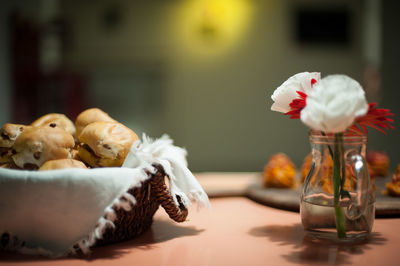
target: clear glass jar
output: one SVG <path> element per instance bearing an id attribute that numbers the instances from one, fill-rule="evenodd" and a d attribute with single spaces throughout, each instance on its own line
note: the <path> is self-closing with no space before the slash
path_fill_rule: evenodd
<path id="1" fill-rule="evenodd" d="M 373 226 L 375 215 L 375 193 L 370 178 L 365 158 L 367 140 L 367 136 L 344 136 L 340 134 L 325 134 L 315 131 L 310 131 L 309 137 L 312 150 L 312 162 L 310 170 L 304 184 L 301 196 L 300 212 L 303 226 L 307 235 L 312 237 L 344 241 L 350 241 L 368 238 Z"/>

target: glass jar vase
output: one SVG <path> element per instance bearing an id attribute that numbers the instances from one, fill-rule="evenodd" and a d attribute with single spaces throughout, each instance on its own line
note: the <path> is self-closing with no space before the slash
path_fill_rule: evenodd
<path id="1" fill-rule="evenodd" d="M 312 163 L 301 194 L 300 211 L 303 226 L 307 235 L 314 238 L 320 238 L 343 241 L 350 241 L 368 238 L 373 226 L 375 215 L 375 192 L 369 174 L 365 158 L 367 140 L 367 136 L 346 136 L 342 134 L 326 134 L 311 130 L 309 136 L 312 152 Z"/>

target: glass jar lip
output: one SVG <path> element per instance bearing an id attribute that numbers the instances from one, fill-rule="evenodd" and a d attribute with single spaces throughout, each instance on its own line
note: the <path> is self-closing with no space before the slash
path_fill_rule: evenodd
<path id="1" fill-rule="evenodd" d="M 310 140 L 314 141 L 323 142 L 329 142 L 331 143 L 335 141 L 335 134 L 333 133 L 323 133 L 322 131 L 314 130 L 310 130 L 309 132 L 309 136 Z M 366 143 L 368 139 L 367 135 L 343 135 L 343 142 L 360 143 Z"/>

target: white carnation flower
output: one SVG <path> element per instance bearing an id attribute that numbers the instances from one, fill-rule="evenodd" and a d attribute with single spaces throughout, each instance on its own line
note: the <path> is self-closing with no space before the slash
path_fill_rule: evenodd
<path id="1" fill-rule="evenodd" d="M 291 110 L 289 105 L 293 99 L 298 98 L 298 95 L 296 91 L 301 91 L 307 94 L 311 91 L 312 85 L 312 80 L 318 83 L 320 79 L 320 72 L 303 72 L 295 75 L 291 77 L 280 86 L 276 89 L 271 97 L 274 102 L 271 107 L 271 110 L 280 112 L 285 113 Z"/>
<path id="2" fill-rule="evenodd" d="M 348 127 L 352 125 L 356 117 L 366 114 L 368 110 L 368 104 L 365 97 L 365 93 L 360 84 L 353 79 L 345 75 L 331 75 L 324 78 L 319 82 L 313 86 L 313 90 L 308 95 L 305 108 L 301 112 L 301 120 L 310 127 L 315 130 L 320 130 L 326 132 L 335 133 L 344 132 Z"/>

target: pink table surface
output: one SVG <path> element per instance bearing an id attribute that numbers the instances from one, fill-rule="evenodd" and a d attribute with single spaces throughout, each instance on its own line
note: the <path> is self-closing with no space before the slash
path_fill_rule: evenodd
<path id="1" fill-rule="evenodd" d="M 4 252 L 0 252 L 0 265 L 7 265 L 127 265 L 325 265 L 329 264 L 350 265 L 400 265 L 400 219 L 376 219 L 371 239 L 368 243 L 355 244 L 314 243 L 305 238 L 298 213 L 280 210 L 258 204 L 244 197 L 211 198 L 212 209 L 198 211 L 191 209 L 188 221 L 178 224 L 170 220 L 163 210 L 159 209 L 154 218 L 154 222 L 150 230 L 133 240 L 94 249 L 90 257 L 86 258 L 72 258 L 53 260 L 41 257 L 36 257 Z"/>
<path id="2" fill-rule="evenodd" d="M 188 220 L 180 224 L 172 222 L 161 207 L 154 216 L 154 222 L 151 228 L 136 239 L 111 245 L 95 248 L 89 257 L 76 257 L 53 260 L 42 257 L 23 255 L 0 251 L 0 265 L 109 265 L 113 266 L 126 265 L 275 265 L 385 265 L 400 265 L 400 218 L 376 219 L 371 240 L 365 243 L 353 244 L 339 244 L 323 242 L 313 242 L 304 237 L 299 214 L 295 212 L 281 210 L 262 205 L 244 197 L 246 187 L 260 177 L 258 173 L 201 173 L 196 176 L 209 195 L 218 197 L 211 199 L 212 209 L 208 210 L 204 209 L 197 211 L 195 206 L 189 210 Z"/>

